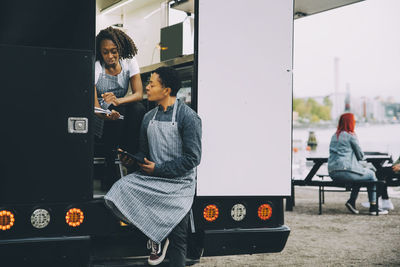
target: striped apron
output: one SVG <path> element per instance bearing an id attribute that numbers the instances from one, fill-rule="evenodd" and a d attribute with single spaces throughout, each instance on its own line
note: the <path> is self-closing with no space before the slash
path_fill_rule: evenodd
<path id="1" fill-rule="evenodd" d="M 103 99 L 101 95 L 107 92 L 112 92 L 118 98 L 124 97 L 128 90 L 130 78 L 127 70 L 122 69 L 120 73 L 116 76 L 110 75 L 106 73 L 104 65 L 102 63 L 102 71 L 100 75 L 96 84 L 97 93 L 98 99 L 100 106 L 104 109 L 108 109 L 111 104 L 107 104 Z M 94 115 L 94 134 L 100 138 L 101 138 L 103 132 L 104 120 Z M 122 68 L 122 64 L 120 60 L 121 69 Z"/>
<path id="2" fill-rule="evenodd" d="M 195 191 L 195 184 L 196 168 L 194 168 L 182 176 L 170 178 L 150 176 L 146 175 L 139 171 L 128 175 L 117 181 L 105 196 L 106 203 L 117 215 L 121 214 L 153 241 L 161 243 L 178 224 L 189 211 L 192 205 Z M 178 130 L 178 125 L 176 121 L 177 102 L 176 100 L 173 109 L 172 121 L 155 121 L 157 111 L 150 122 L 147 131 L 151 161 L 160 164 L 167 161 L 175 160 L 183 155 L 182 139 Z"/>

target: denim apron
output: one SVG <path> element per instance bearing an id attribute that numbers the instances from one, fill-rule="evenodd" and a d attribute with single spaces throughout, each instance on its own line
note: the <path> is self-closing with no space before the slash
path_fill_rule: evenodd
<path id="1" fill-rule="evenodd" d="M 111 104 L 106 103 L 101 96 L 103 94 L 107 92 L 112 92 L 118 98 L 124 97 L 128 91 L 130 78 L 129 76 L 129 72 L 122 67 L 123 65 L 121 61 L 119 61 L 121 66 L 121 72 L 115 76 L 107 74 L 105 70 L 104 64 L 102 64 L 102 71 L 99 76 L 96 86 L 97 93 L 98 99 L 100 106 L 104 109 L 108 109 Z M 101 138 L 103 132 L 104 120 L 94 115 L 94 134 L 100 138 Z"/>
<path id="2" fill-rule="evenodd" d="M 104 197 L 108 206 L 112 209 L 116 209 L 115 214 L 120 213 L 147 236 L 152 240 L 159 243 L 165 239 L 184 217 L 188 213 L 191 208 L 195 191 L 195 186 L 196 168 L 194 168 L 182 176 L 170 178 L 149 176 L 141 172 L 135 172 L 124 177 L 115 183 L 108 193 Z M 173 109 L 172 121 L 159 121 L 155 120 L 157 110 L 147 128 L 147 135 L 151 160 L 157 164 L 177 159 L 183 155 L 183 144 L 178 129 L 178 125 L 176 121 L 177 102 L 176 100 Z"/>

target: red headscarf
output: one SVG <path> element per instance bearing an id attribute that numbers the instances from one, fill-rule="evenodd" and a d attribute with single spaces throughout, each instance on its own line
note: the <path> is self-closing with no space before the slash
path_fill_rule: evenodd
<path id="1" fill-rule="evenodd" d="M 345 113 L 340 116 L 340 117 L 336 133 L 337 137 L 338 138 L 341 132 L 344 131 L 345 131 L 351 134 L 354 134 L 355 122 L 354 114 L 350 113 Z"/>

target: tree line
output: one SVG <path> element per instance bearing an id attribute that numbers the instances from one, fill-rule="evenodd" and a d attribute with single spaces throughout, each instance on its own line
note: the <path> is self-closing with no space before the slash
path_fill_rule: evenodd
<path id="1" fill-rule="evenodd" d="M 318 103 L 315 99 L 311 98 L 303 99 L 305 98 L 293 98 L 293 111 L 297 112 L 299 117 L 299 121 L 307 122 L 316 123 L 322 120 L 325 121 L 331 121 L 331 113 L 332 103 L 329 97 L 324 97 L 322 104 Z"/>

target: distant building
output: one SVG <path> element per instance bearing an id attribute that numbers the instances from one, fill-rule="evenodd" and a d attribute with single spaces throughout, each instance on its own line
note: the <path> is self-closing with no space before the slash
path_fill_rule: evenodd
<path id="1" fill-rule="evenodd" d="M 372 121 L 377 122 L 382 122 L 384 121 L 386 117 L 385 112 L 385 108 L 383 99 L 379 97 L 375 97 L 372 101 L 372 105 L 371 107 L 373 116 Z"/>
<path id="2" fill-rule="evenodd" d="M 350 94 L 350 85 L 348 84 L 346 84 L 346 92 L 345 103 L 345 107 L 344 111 L 346 112 L 350 112 L 351 108 L 350 103 L 351 103 Z"/>
<path id="3" fill-rule="evenodd" d="M 386 121 L 391 122 L 399 122 L 400 120 L 400 103 L 386 103 L 385 106 L 385 111 Z"/>
<path id="4" fill-rule="evenodd" d="M 334 121 L 337 121 L 341 114 L 345 113 L 346 101 L 346 94 L 344 93 L 338 92 L 340 93 L 337 93 L 329 95 L 329 99 L 330 99 L 332 103 L 331 116 Z M 350 112 L 352 112 L 351 110 L 350 108 Z"/>

